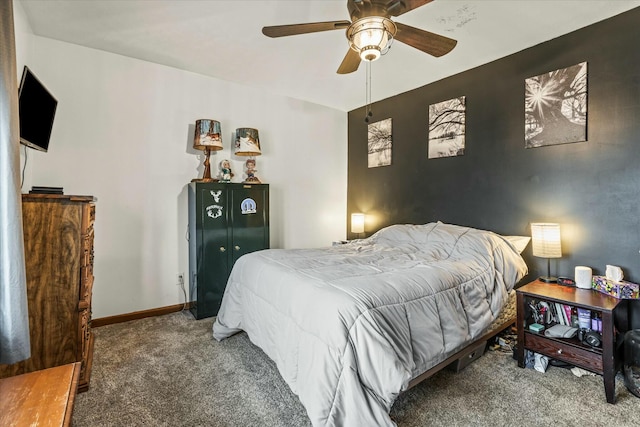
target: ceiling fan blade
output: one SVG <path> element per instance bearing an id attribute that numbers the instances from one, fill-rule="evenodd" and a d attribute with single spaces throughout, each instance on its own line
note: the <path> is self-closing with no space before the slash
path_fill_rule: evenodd
<path id="1" fill-rule="evenodd" d="M 264 35 L 271 37 L 279 37 L 318 32 L 334 30 L 347 28 L 351 23 L 350 21 L 343 20 L 339 21 L 334 21 L 298 24 L 284 25 L 263 27 L 262 31 Z"/>
<path id="2" fill-rule="evenodd" d="M 399 41 L 404 43 L 433 56 L 438 57 L 442 56 L 448 53 L 456 46 L 457 42 L 456 40 L 420 29 L 396 22 L 397 32 L 394 38 Z"/>
<path id="3" fill-rule="evenodd" d="M 391 16 L 398 16 L 431 2 L 432 0 L 392 0 L 387 6 L 387 10 Z"/>
<path id="4" fill-rule="evenodd" d="M 350 48 L 339 67 L 337 71 L 338 74 L 346 74 L 354 72 L 358 69 L 361 60 L 359 53 L 354 50 Z"/>

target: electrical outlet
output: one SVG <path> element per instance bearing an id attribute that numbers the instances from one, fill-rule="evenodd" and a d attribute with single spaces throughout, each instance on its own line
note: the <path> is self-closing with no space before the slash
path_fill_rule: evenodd
<path id="1" fill-rule="evenodd" d="M 176 277 L 177 279 L 177 285 L 180 286 L 184 285 L 184 273 L 177 273 Z"/>

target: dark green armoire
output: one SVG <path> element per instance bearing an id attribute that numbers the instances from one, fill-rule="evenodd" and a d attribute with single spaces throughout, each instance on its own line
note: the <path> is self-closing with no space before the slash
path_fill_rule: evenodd
<path id="1" fill-rule="evenodd" d="M 189 186 L 188 198 L 189 208 L 189 282 L 191 309 L 192 314 L 198 319 L 217 315 L 231 269 L 238 258 L 246 253 L 269 248 L 269 184 L 215 183 L 191 182 Z"/>

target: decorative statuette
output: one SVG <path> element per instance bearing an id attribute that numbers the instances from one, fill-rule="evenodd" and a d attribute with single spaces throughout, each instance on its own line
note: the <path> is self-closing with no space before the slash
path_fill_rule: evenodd
<path id="1" fill-rule="evenodd" d="M 252 158 L 250 158 L 245 162 L 246 172 L 246 178 L 244 182 L 247 183 L 254 183 L 258 184 L 262 182 L 254 175 L 257 171 L 257 169 L 255 169 L 256 164 L 256 160 Z"/>
<path id="2" fill-rule="evenodd" d="M 220 162 L 220 172 L 219 176 L 220 176 L 219 182 L 224 183 L 230 183 L 234 175 L 231 170 L 230 161 L 226 159 L 225 159 Z"/>

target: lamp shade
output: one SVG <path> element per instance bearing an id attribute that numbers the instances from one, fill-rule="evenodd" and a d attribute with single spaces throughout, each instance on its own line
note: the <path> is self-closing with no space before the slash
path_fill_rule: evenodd
<path id="1" fill-rule="evenodd" d="M 249 128 L 237 128 L 236 132 L 235 149 L 234 154 L 238 156 L 257 156 L 261 155 L 259 136 L 257 129 Z"/>
<path id="2" fill-rule="evenodd" d="M 360 233 L 364 233 L 365 217 L 366 216 L 362 213 L 352 213 L 351 216 L 351 232 L 354 233 L 358 234 Z"/>
<path id="3" fill-rule="evenodd" d="M 221 126 L 218 121 L 207 119 L 201 119 L 196 121 L 193 148 L 200 150 L 212 150 L 214 151 L 223 149 L 221 134 Z"/>
<path id="4" fill-rule="evenodd" d="M 531 223 L 532 244 L 533 254 L 535 256 L 545 258 L 560 258 L 562 255 L 561 248 L 560 225 L 556 223 Z"/>

